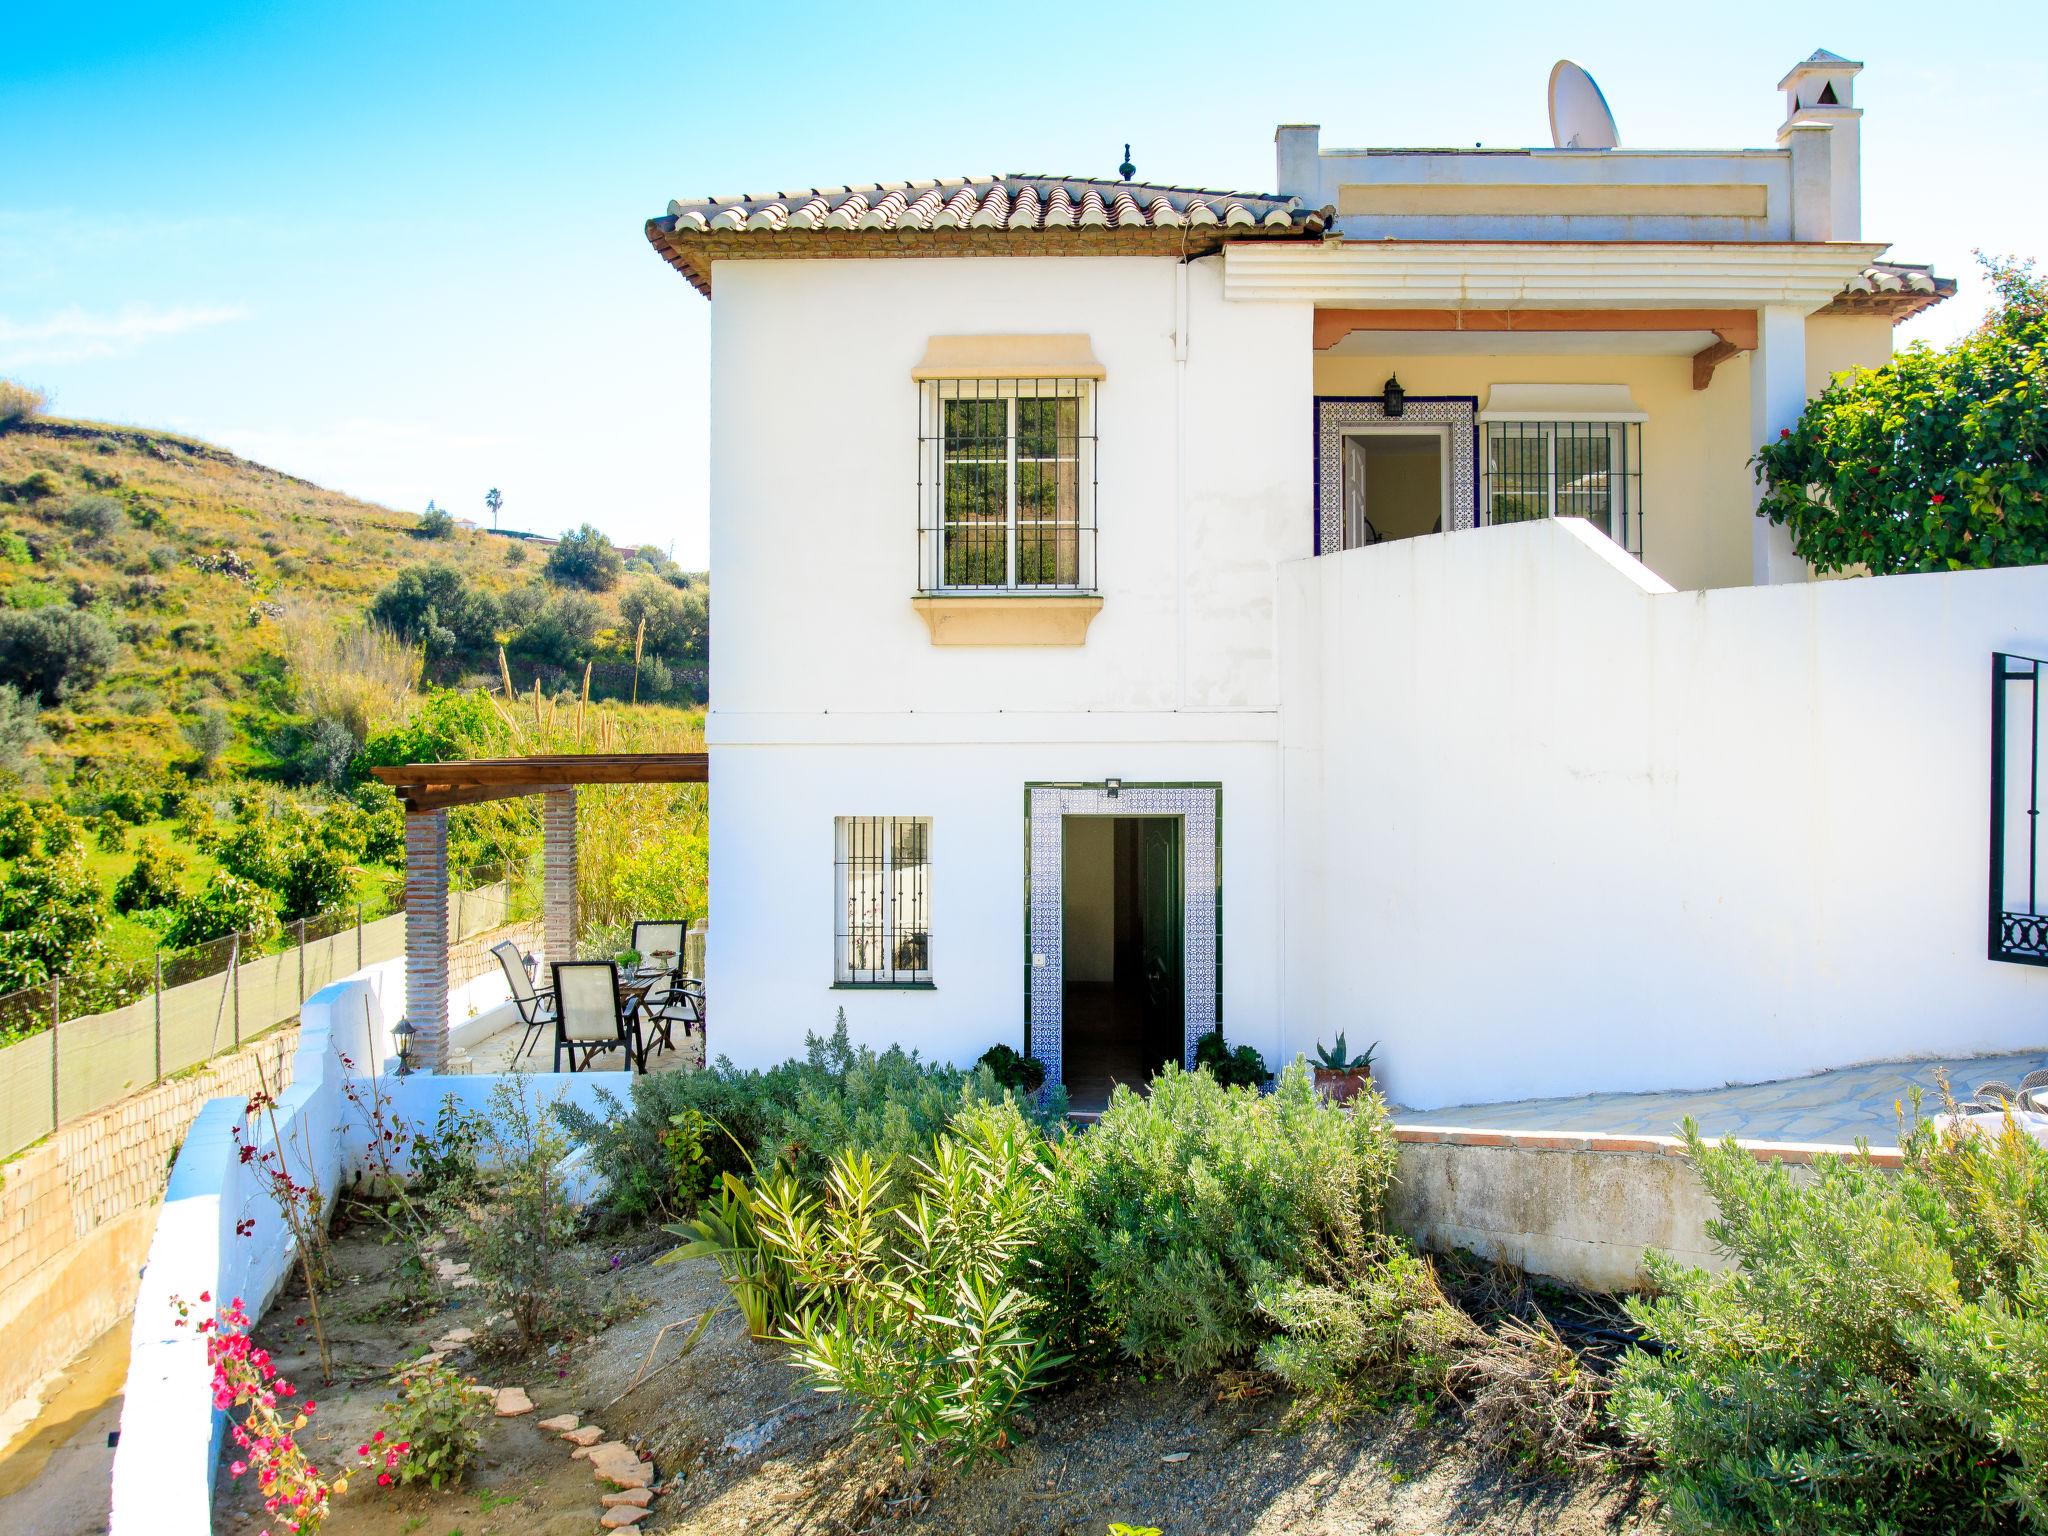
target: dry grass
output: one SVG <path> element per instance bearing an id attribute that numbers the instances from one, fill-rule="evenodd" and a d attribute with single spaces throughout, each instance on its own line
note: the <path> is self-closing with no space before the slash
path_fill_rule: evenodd
<path id="1" fill-rule="evenodd" d="M 46 397 L 43 392 L 17 381 L 0 379 L 0 431 L 40 415 L 46 405 Z"/>
<path id="2" fill-rule="evenodd" d="M 299 708 L 314 719 L 339 721 L 359 744 L 374 730 L 403 722 L 409 711 L 422 669 L 421 654 L 375 623 L 338 627 L 332 615 L 303 602 L 292 602 L 278 623 L 290 679 Z"/>

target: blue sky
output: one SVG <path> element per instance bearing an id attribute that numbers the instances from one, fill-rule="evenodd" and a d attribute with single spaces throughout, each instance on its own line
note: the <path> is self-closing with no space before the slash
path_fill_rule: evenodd
<path id="1" fill-rule="evenodd" d="M 1781 116 L 1776 80 L 1817 45 L 1863 60 L 1865 234 L 1965 280 L 1963 295 L 1905 333 L 1947 340 L 1981 312 L 1970 247 L 2048 256 L 2048 201 L 2038 144 L 2048 116 L 2048 6 L 1650 6 L 1070 5 L 625 6 L 399 4 L 14 7 L 0 54 L 0 372 L 48 387 L 60 413 L 186 430 L 321 483 L 408 509 L 433 499 L 467 516 L 497 484 L 508 524 L 552 532 L 588 517 L 621 539 L 660 542 L 694 565 L 706 551 L 704 421 L 708 305 L 647 248 L 640 226 L 672 197 L 1004 170 L 1110 175 L 1128 139 L 1142 178 L 1260 189 L 1271 184 L 1274 124 L 1320 120 L 1326 145 L 1544 144 L 1544 83 L 1554 58 L 1572 56 L 1598 76 L 1629 146 L 1767 146 Z"/>

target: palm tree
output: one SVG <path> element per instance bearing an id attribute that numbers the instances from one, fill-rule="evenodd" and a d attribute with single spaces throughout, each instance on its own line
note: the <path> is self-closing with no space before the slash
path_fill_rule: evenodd
<path id="1" fill-rule="evenodd" d="M 502 503 L 502 497 L 498 488 L 494 487 L 488 490 L 484 499 L 486 507 L 492 517 L 494 531 L 498 526 L 498 516 Z"/>

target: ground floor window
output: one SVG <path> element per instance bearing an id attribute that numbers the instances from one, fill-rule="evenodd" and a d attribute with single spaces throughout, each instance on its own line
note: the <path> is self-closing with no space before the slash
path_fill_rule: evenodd
<path id="1" fill-rule="evenodd" d="M 836 982 L 848 986 L 929 985 L 931 980 L 930 818 L 850 815 L 836 821 L 836 863 L 839 892 Z"/>
<path id="2" fill-rule="evenodd" d="M 1482 503 L 1487 524 L 1508 523 L 1544 517 L 1572 516 L 1591 522 L 1632 553 L 1641 555 L 1642 426 L 1632 420 L 1485 420 Z"/>

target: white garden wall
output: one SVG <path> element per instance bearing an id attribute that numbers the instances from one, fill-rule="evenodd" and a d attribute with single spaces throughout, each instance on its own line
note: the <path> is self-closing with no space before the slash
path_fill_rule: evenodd
<path id="1" fill-rule="evenodd" d="M 235 1129 L 266 1151 L 281 1142 L 295 1177 L 312 1178 L 331 1199 L 341 1180 L 367 1167 L 367 1135 L 360 1114 L 344 1097 L 344 1058 L 364 1069 L 375 1054 L 389 1070 L 389 1031 L 403 1007 L 402 972 L 387 962 L 320 989 L 303 1006 L 291 1084 L 276 1105 L 276 1141 L 267 1115 L 250 1122 L 243 1097 L 214 1098 L 199 1112 L 179 1152 L 157 1219 L 135 1307 L 120 1436 L 113 1472 L 111 1532 L 118 1536 L 211 1531 L 211 1494 L 225 1417 L 213 1411 L 203 1336 L 174 1326 L 173 1297 L 192 1303 L 194 1318 L 206 1314 L 202 1293 L 218 1307 L 238 1297 L 257 1318 L 284 1284 L 296 1255 L 258 1166 L 240 1162 Z M 429 1126 L 449 1093 L 471 1110 L 482 1107 L 501 1077 L 422 1075 L 383 1081 L 393 1110 L 415 1125 Z M 574 1075 L 526 1074 L 517 1080 L 542 1104 L 565 1098 L 594 1109 L 600 1089 L 627 1098 L 631 1074 L 598 1072 Z"/>
<path id="2" fill-rule="evenodd" d="M 1985 959 L 1990 653 L 2048 653 L 2048 568 L 1676 593 L 1589 529 L 1561 520 L 1424 538 L 1289 564 L 1281 578 L 1286 1051 L 1345 1029 L 1353 1046 L 1383 1041 L 1378 1070 L 1390 1098 L 1417 1108 L 1599 1090 L 1691 1088 L 1780 1077 L 1891 1056 L 2007 1051 L 2048 1043 L 2048 972 Z"/>

